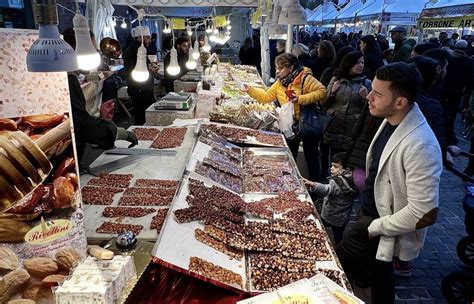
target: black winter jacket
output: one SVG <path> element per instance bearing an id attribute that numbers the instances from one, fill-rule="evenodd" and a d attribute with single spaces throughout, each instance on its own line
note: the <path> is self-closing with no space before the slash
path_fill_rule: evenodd
<path id="1" fill-rule="evenodd" d="M 325 104 L 328 113 L 332 115 L 333 119 L 324 136 L 325 143 L 331 147 L 340 150 L 347 151 L 353 144 L 353 139 L 352 135 L 353 129 L 361 113 L 366 101 L 360 97 L 359 92 L 360 87 L 363 85 L 371 92 L 371 81 L 364 76 L 353 77 L 351 80 L 342 78 L 340 81 L 341 83 L 339 88 L 335 94 L 331 94 L 332 85 L 338 79 L 334 77 L 328 87 L 328 99 Z"/>

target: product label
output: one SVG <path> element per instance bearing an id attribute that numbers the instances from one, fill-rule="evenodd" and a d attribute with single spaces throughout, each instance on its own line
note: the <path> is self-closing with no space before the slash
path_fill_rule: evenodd
<path id="1" fill-rule="evenodd" d="M 30 244 L 37 245 L 41 245 L 53 242 L 53 241 L 66 236 L 73 229 L 74 225 L 72 221 L 63 219 L 56 220 L 52 220 L 47 222 L 43 222 L 33 228 L 27 233 L 25 237 L 25 241 Z"/>

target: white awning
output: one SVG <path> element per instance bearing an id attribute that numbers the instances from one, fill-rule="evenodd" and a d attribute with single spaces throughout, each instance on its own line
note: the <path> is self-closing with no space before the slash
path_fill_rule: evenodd
<path id="1" fill-rule="evenodd" d="M 112 0 L 112 3 L 118 5 L 131 5 L 139 7 L 140 6 L 146 6 L 169 7 L 216 7 L 218 6 L 223 7 L 227 6 L 242 7 L 258 7 L 258 0 Z"/>
<path id="2" fill-rule="evenodd" d="M 340 10 L 337 16 L 337 20 L 345 21 L 349 22 L 353 20 L 355 18 L 354 17 L 358 16 L 359 12 L 364 8 L 365 4 L 362 0 L 353 0 L 345 6 L 342 10 Z"/>

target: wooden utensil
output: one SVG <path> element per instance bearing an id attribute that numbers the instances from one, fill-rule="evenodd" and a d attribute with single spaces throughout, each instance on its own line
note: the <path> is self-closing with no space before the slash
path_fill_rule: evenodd
<path id="1" fill-rule="evenodd" d="M 45 153 L 55 145 L 70 135 L 71 129 L 69 117 L 60 124 L 46 133 L 35 141 L 21 131 L 17 131 L 9 132 L 0 137 L 0 212 L 4 212 L 18 203 L 22 202 L 22 199 L 27 196 L 39 185 L 41 185 L 52 170 L 52 166 L 48 158 Z"/>

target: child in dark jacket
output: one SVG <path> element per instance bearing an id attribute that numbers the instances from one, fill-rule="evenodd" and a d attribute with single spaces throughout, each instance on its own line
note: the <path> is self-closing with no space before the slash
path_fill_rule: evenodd
<path id="1" fill-rule="evenodd" d="M 305 181 L 309 192 L 313 192 L 320 196 L 324 196 L 324 200 L 322 206 L 321 217 L 323 224 L 326 228 L 331 228 L 333 233 L 336 245 L 342 238 L 344 229 L 349 220 L 354 199 L 358 196 L 358 191 L 355 186 L 352 177 L 352 171 L 343 167 L 343 160 L 346 153 L 339 153 L 332 156 L 331 175 L 328 179 L 328 184 L 323 184 L 306 180 Z"/>

